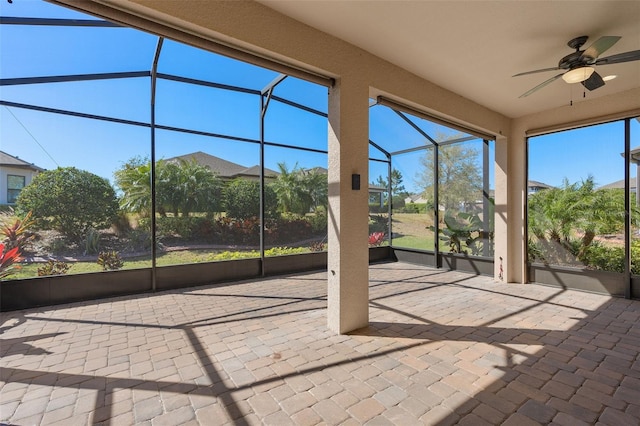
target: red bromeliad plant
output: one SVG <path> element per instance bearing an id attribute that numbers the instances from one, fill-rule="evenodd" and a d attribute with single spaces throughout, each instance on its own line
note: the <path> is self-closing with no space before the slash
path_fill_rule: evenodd
<path id="1" fill-rule="evenodd" d="M 19 247 L 16 247 L 9 249 L 5 252 L 5 245 L 2 243 L 0 243 L 0 278 L 4 278 L 12 273 L 14 269 L 18 269 L 21 267 L 15 264 L 22 260 L 20 253 Z"/>
<path id="2" fill-rule="evenodd" d="M 385 234 L 384 232 L 375 232 L 371 234 L 370 233 L 368 240 L 369 246 L 372 247 L 377 247 L 381 245 L 383 243 Z"/>
<path id="3" fill-rule="evenodd" d="M 33 213 L 30 210 L 23 219 L 17 218 L 13 224 L 5 224 L 0 227 L 0 234 L 5 236 L 4 244 L 5 244 L 7 250 L 17 248 L 20 250 L 30 241 L 35 237 L 30 231 L 29 233 L 29 228 L 34 225 L 35 221 L 31 218 Z"/>

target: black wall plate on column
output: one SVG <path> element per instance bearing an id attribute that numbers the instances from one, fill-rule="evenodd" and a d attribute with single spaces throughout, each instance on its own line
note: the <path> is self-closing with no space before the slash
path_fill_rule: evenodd
<path id="1" fill-rule="evenodd" d="M 352 190 L 360 190 L 360 175 L 358 174 L 352 174 Z"/>

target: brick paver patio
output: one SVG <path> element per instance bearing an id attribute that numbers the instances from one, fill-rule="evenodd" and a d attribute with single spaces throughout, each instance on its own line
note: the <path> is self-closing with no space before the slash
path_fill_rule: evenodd
<path id="1" fill-rule="evenodd" d="M 638 425 L 640 421 L 640 302 L 534 285 L 505 285 L 487 278 L 399 263 L 372 265 L 370 272 L 370 327 L 342 337 L 326 330 L 326 273 L 312 273 L 75 304 L 1 314 L 1 353 L 0 422 L 23 425 L 142 424 L 162 425 L 338 424 L 405 425 L 423 424 L 512 425 L 544 424 L 573 425 L 585 424 Z"/>

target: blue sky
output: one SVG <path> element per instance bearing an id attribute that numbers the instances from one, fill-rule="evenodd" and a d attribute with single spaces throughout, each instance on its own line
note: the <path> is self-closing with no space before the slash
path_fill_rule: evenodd
<path id="1" fill-rule="evenodd" d="M 5 78 L 150 70 L 158 37 L 131 29 L 117 28 L 73 28 L 21 26 L 1 26 L 0 34 L 0 77 Z M 82 168 L 112 180 L 113 172 L 132 156 L 149 156 L 150 129 L 0 106 L 0 149 L 47 169 L 68 165 Z M 572 183 L 593 174 L 598 184 L 605 184 L 623 178 L 623 132 L 621 122 L 534 138 L 530 142 L 530 178 L 558 186 L 566 176 Z M 158 81 L 156 119 L 158 124 L 255 139 L 259 139 L 259 97 L 163 80 Z M 150 120 L 150 78 L 131 78 L 118 80 L 10 86 L 0 87 L 0 99 L 143 122 Z M 170 41 L 165 41 L 159 63 L 159 72 L 260 90 L 276 76 L 276 72 L 246 64 Z M 266 119 L 266 141 L 327 150 L 327 119 L 272 101 Z M 159 130 L 156 134 L 157 157 L 162 159 L 201 150 L 249 167 L 259 163 L 259 145 Z M 370 109 L 370 138 L 390 152 L 425 145 L 425 139 L 388 108 L 377 106 Z M 327 88 L 289 77 L 277 87 L 275 94 L 323 112 L 327 111 Z M 90 19 L 91 17 L 37 0 L 19 0 L 12 4 L 2 1 L 0 7 L 1 16 L 48 17 Z M 274 170 L 283 159 L 291 169 L 296 162 L 302 167 L 327 166 L 325 155 L 267 146 L 265 154 L 266 166 Z M 399 157 L 396 166 L 403 172 L 406 189 L 414 191 L 421 153 Z M 460 133 L 414 117 L 414 122 L 435 138 L 445 138 Z M 387 164 L 371 162 L 370 181 L 387 172 Z M 633 147 L 640 146 L 640 124 L 633 120 Z M 381 159 L 385 157 L 372 148 L 370 156 Z"/>

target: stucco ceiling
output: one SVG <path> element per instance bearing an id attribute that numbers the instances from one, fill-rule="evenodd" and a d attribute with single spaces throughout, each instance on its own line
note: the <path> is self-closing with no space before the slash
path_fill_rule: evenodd
<path id="1" fill-rule="evenodd" d="M 618 75 L 596 91 L 588 91 L 580 84 L 569 85 L 560 79 L 526 98 L 518 98 L 521 94 L 558 73 L 554 71 L 512 78 L 518 72 L 557 66 L 559 59 L 574 51 L 565 44 L 574 37 L 588 35 L 589 39 L 583 49 L 602 35 L 622 36 L 621 40 L 600 57 L 640 49 L 640 1 L 443 1 L 299 0 L 295 1 L 259 0 L 263 4 L 281 13 L 348 42 L 456 93 L 509 117 L 518 117 L 574 103 L 640 87 L 640 61 L 596 67 L 601 76 Z"/>

